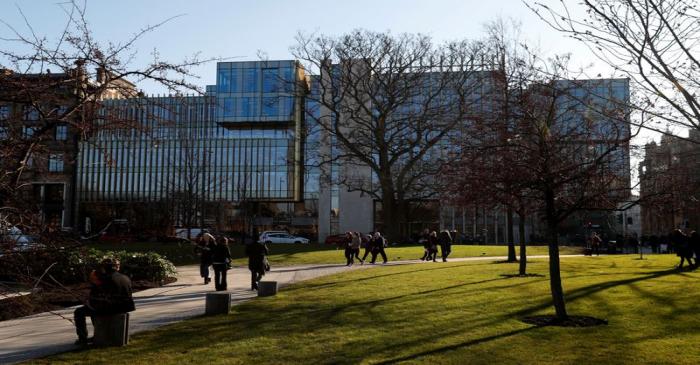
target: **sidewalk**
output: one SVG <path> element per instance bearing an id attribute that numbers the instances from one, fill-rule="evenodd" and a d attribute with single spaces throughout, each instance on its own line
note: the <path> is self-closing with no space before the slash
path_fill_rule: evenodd
<path id="1" fill-rule="evenodd" d="M 72 350 L 78 347 L 72 344 L 76 338 L 74 326 L 68 320 L 73 318 L 74 307 L 54 312 L 43 313 L 8 321 L 0 322 L 0 364 L 10 364 Z M 175 283 L 158 288 L 150 289 L 134 293 L 137 310 L 130 314 L 130 334 L 136 333 L 204 314 L 205 304 L 205 294 L 214 290 L 213 283 L 206 286 L 202 285 L 198 266 L 184 266 L 178 268 L 178 279 Z M 282 286 L 305 280 L 346 271 L 380 267 L 384 265 L 356 265 L 349 267 L 342 265 L 320 264 L 282 267 L 275 267 L 265 276 L 265 280 L 277 281 Z M 250 290 L 250 273 L 247 268 L 237 267 L 228 272 L 229 291 L 232 295 L 232 303 L 235 305 L 256 297 L 257 293 Z M 506 257 L 471 257 L 450 259 L 450 262 L 488 260 L 504 260 Z M 422 262 L 417 260 L 391 262 L 386 266 L 413 264 Z M 529 258 L 542 258 L 547 256 L 533 256 Z M 88 325 L 89 331 L 93 329 Z"/>

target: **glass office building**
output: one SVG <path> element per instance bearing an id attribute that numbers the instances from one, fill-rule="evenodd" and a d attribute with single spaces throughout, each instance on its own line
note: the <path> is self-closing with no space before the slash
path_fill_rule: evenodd
<path id="1" fill-rule="evenodd" d="M 100 113 L 98 133 L 82 143 L 78 163 L 78 180 L 81 216 L 97 229 L 114 220 L 127 221 L 130 226 L 207 226 L 224 231 L 242 230 L 246 220 L 260 229 L 269 229 L 279 225 L 298 226 L 298 231 L 313 231 L 313 221 L 303 199 L 304 94 L 307 89 L 304 72 L 296 61 L 223 62 L 217 65 L 217 85 L 209 86 L 204 96 L 139 97 L 104 101 Z M 143 221 L 137 216 L 146 214 L 149 221 Z"/>

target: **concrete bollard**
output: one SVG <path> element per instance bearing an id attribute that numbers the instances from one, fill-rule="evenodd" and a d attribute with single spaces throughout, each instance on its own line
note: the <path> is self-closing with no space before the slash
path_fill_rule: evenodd
<path id="1" fill-rule="evenodd" d="M 272 296 L 276 295 L 278 287 L 278 286 L 276 281 L 260 281 L 258 284 L 258 297 Z"/>
<path id="2" fill-rule="evenodd" d="M 128 312 L 123 314 L 117 314 L 109 316 L 96 316 L 92 318 L 94 329 L 94 337 L 93 342 L 95 346 L 123 346 L 128 344 L 129 340 L 129 316 Z"/>
<path id="3" fill-rule="evenodd" d="M 226 291 L 217 292 L 207 293 L 206 295 L 205 314 L 208 315 L 229 314 L 231 306 L 231 294 Z"/>

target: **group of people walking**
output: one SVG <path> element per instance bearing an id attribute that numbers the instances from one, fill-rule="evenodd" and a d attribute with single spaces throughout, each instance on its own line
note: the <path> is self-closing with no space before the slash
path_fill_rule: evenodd
<path id="1" fill-rule="evenodd" d="M 440 247 L 442 261 L 446 262 L 448 257 L 451 252 L 451 248 L 453 241 L 453 234 L 446 230 L 441 231 L 439 234 L 435 231 L 430 231 L 426 228 L 421 236 L 418 243 L 422 243 L 424 248 L 424 253 L 420 260 L 425 261 L 431 261 L 436 262 L 438 247 Z"/>
<path id="2" fill-rule="evenodd" d="M 381 256 L 384 264 L 388 261 L 385 249 L 388 245 L 386 239 L 382 236 L 380 232 L 375 232 L 364 235 L 358 232 L 347 231 L 345 235 L 345 240 L 344 244 L 345 250 L 346 266 L 352 266 L 357 259 L 363 265 L 368 255 L 371 255 L 371 263 L 374 264 L 378 256 Z M 445 262 L 450 254 L 455 232 L 444 230 L 440 232 L 432 231 L 425 229 L 418 242 L 424 246 L 424 253 L 420 260 L 425 261 L 437 261 L 438 247 L 440 248 L 442 261 Z M 360 251 L 363 246 L 365 248 L 364 255 L 360 258 Z"/>
<path id="3" fill-rule="evenodd" d="M 387 242 L 380 232 L 375 232 L 364 235 L 358 232 L 346 232 L 345 255 L 347 262 L 347 266 L 352 266 L 356 258 L 362 265 L 370 254 L 371 256 L 371 264 L 376 263 L 377 256 L 381 256 L 383 260 L 383 264 L 387 264 L 388 260 L 385 250 L 387 246 Z M 365 249 L 363 257 L 360 259 L 360 251 L 363 245 Z"/>
<path id="4" fill-rule="evenodd" d="M 204 285 L 208 285 L 211 281 L 209 267 L 212 266 L 214 273 L 214 282 L 216 291 L 227 291 L 227 271 L 232 268 L 231 264 L 232 258 L 229 247 L 229 238 L 221 236 L 217 239 L 212 234 L 205 232 L 196 238 L 195 253 L 200 257 L 200 275 L 204 281 Z M 251 290 L 257 290 L 259 282 L 265 274 L 270 269 L 267 257 L 269 250 L 265 244 L 257 240 L 245 246 L 245 252 L 248 257 L 248 267 L 251 273 Z"/>
<path id="5" fill-rule="evenodd" d="M 686 234 L 679 229 L 675 229 L 669 237 L 676 253 L 680 258 L 678 269 L 683 269 L 684 262 L 686 262 L 690 268 L 698 268 L 700 257 L 700 233 L 696 231 L 692 231 Z"/>

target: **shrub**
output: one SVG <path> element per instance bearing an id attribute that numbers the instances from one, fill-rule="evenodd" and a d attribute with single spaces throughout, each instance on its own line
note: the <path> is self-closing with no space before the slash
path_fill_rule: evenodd
<path id="1" fill-rule="evenodd" d="M 104 258 L 109 257 L 118 259 L 121 263 L 121 272 L 130 277 L 132 281 L 147 281 L 160 284 L 165 278 L 175 275 L 175 267 L 169 260 L 156 253 L 128 253 L 124 251 L 114 252 L 79 247 L 77 248 L 68 248 L 44 249 L 4 256 L 0 258 L 0 277 L 6 280 L 31 283 L 38 278 L 51 266 L 43 280 L 44 282 L 53 283 L 51 277 L 63 285 L 77 284 L 86 282 L 91 271 L 95 269 Z"/>

